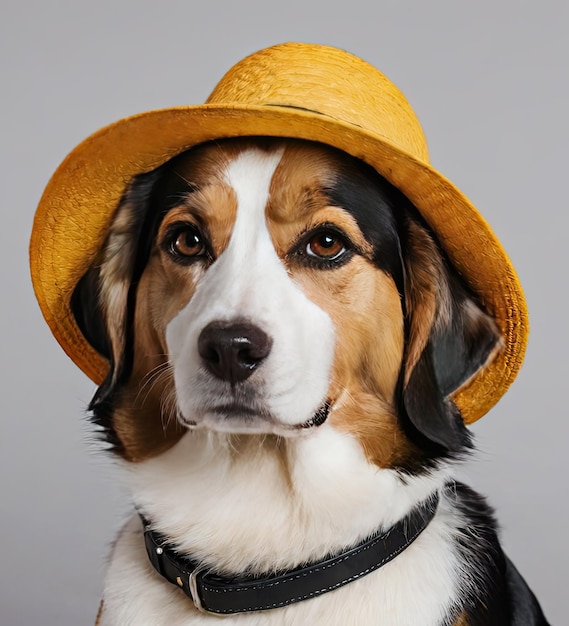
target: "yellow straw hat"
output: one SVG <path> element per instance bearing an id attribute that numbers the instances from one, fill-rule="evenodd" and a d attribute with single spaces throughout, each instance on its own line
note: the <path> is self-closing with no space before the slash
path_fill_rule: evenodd
<path id="1" fill-rule="evenodd" d="M 326 46 L 290 43 L 264 49 L 239 62 L 227 72 L 204 105 L 178 107 L 147 112 L 121 120 L 96 132 L 73 150 L 56 171 L 43 194 L 36 213 L 30 245 L 31 274 L 38 302 L 54 335 L 71 359 L 98 384 L 103 380 L 109 364 L 85 341 L 70 310 L 70 299 L 76 285 L 92 263 L 104 241 L 114 211 L 131 177 L 155 168 L 186 149 L 211 139 L 242 136 L 268 136 L 297 138 L 329 144 L 367 162 L 408 197 L 436 233 L 449 258 L 499 325 L 505 342 L 502 354 L 453 396 L 467 424 L 479 419 L 499 400 L 514 379 L 523 361 L 528 331 L 527 311 L 522 288 L 509 258 L 483 217 L 460 191 L 430 166 L 425 139 L 417 118 L 402 93 L 378 70 L 347 52 Z"/>

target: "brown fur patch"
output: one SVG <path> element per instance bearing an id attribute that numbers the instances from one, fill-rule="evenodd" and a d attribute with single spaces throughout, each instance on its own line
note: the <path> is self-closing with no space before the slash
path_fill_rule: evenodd
<path id="1" fill-rule="evenodd" d="M 132 373 L 117 398 L 113 419 L 114 428 L 123 445 L 125 457 L 131 461 L 140 461 L 164 451 L 177 442 L 186 430 L 177 422 L 175 395 L 171 369 L 169 365 L 165 337 L 167 324 L 188 303 L 205 268 L 202 262 L 187 267 L 176 263 L 159 247 L 168 227 L 178 221 L 198 225 L 208 237 L 215 257 L 220 255 L 228 244 L 237 210 L 235 194 L 224 181 L 223 169 L 231 160 L 226 152 L 215 146 L 208 149 L 198 149 L 176 161 L 166 192 L 180 186 L 180 180 L 187 182 L 188 193 L 180 194 L 180 204 L 169 210 L 159 228 L 156 244 L 138 285 L 134 323 L 134 355 Z"/>
<path id="2" fill-rule="evenodd" d="M 170 280 L 155 253 L 143 275 L 137 291 L 137 303 L 134 322 L 134 355 L 132 371 L 128 381 L 121 390 L 114 413 L 114 425 L 125 451 L 126 458 L 131 461 L 139 461 L 166 450 L 180 438 L 184 431 L 177 421 L 172 374 L 169 366 L 165 338 L 166 316 L 174 316 L 181 306 L 190 299 L 194 285 L 184 285 L 184 289 L 179 289 L 179 284 Z"/>
<path id="3" fill-rule="evenodd" d="M 99 626 L 100 622 L 102 618 L 104 607 L 104 602 L 105 601 L 101 600 L 98 610 L 96 618 L 95 626 Z"/>
<path id="4" fill-rule="evenodd" d="M 394 402 L 394 395 L 402 360 L 404 339 L 403 316 L 399 294 L 392 279 L 371 263 L 372 246 L 365 238 L 353 216 L 342 208 L 331 206 L 323 190 L 334 181 L 335 172 L 349 167 L 340 156 L 323 147 L 295 142 L 288 145 L 273 178 L 267 216 L 269 229 L 276 249 L 287 265 L 289 273 L 311 301 L 328 313 L 336 329 L 336 348 L 329 394 L 333 407 L 329 418 L 334 427 L 357 436 L 370 461 L 382 467 L 398 465 L 411 453 L 411 447 L 398 424 Z M 328 270 L 315 269 L 298 264 L 286 256 L 291 246 L 301 235 L 323 224 L 333 224 L 346 233 L 359 252 L 344 266 Z"/>
<path id="5" fill-rule="evenodd" d="M 426 345 L 437 314 L 437 305 L 444 301 L 446 291 L 441 283 L 445 280 L 441 257 L 431 237 L 414 222 L 408 221 L 408 233 L 407 252 L 405 260 L 407 273 L 406 292 L 406 301 L 408 313 L 412 322 L 410 326 L 406 359 L 405 385 L 407 384 L 411 373 Z"/>

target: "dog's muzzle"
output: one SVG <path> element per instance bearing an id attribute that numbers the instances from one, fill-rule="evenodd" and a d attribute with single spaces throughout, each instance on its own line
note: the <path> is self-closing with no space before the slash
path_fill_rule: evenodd
<path id="1" fill-rule="evenodd" d="M 316 410 L 302 406 L 302 399 L 299 404 L 298 421 L 295 420 L 296 409 L 288 410 L 288 417 L 283 419 L 273 403 L 270 367 L 263 367 L 272 355 L 273 339 L 267 332 L 247 318 L 234 318 L 227 320 L 217 319 L 209 322 L 200 330 L 197 339 L 197 353 L 199 361 L 199 370 L 191 384 L 200 390 L 192 395 L 189 405 L 183 403 L 179 406 L 178 419 L 185 426 L 191 429 L 209 428 L 213 430 L 232 433 L 251 434 L 258 433 L 291 436 L 321 425 L 327 420 L 331 407 L 329 399 L 323 399 Z M 284 375 L 281 379 L 288 388 L 285 395 L 294 403 L 303 398 L 305 391 L 300 390 Z M 274 392 L 279 401 L 283 399 L 282 391 L 278 389 Z"/>

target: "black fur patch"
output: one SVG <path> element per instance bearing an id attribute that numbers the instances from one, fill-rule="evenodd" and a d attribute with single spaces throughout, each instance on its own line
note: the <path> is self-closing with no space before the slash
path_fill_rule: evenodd
<path id="1" fill-rule="evenodd" d="M 407 435 L 424 450 L 435 457 L 442 456 L 447 457 L 447 452 L 458 453 L 471 447 L 471 437 L 463 422 L 460 412 L 454 403 L 443 395 L 435 373 L 430 342 L 413 370 L 407 386 L 402 393 L 402 400 L 400 404 L 400 417 L 405 416 L 409 422 L 403 419 Z"/>
<path id="2" fill-rule="evenodd" d="M 521 576 L 503 551 L 498 540 L 497 527 L 493 510 L 489 507 L 484 498 L 462 483 L 454 483 L 447 486 L 446 495 L 452 504 L 464 517 L 466 521 L 455 541 L 461 563 L 466 568 L 462 576 L 467 578 L 471 584 L 463 585 L 467 595 L 458 601 L 457 612 L 466 612 L 468 626 L 549 626 L 535 597 Z"/>
<path id="3" fill-rule="evenodd" d="M 373 263 L 392 277 L 403 300 L 404 296 L 404 270 L 396 214 L 403 203 L 408 203 L 401 193 L 369 166 L 353 158 L 343 155 L 343 159 L 350 159 L 354 169 L 344 170 L 336 179 L 333 185 L 323 190 L 332 204 L 349 212 L 355 219 L 364 236 L 373 248 Z"/>
<path id="4" fill-rule="evenodd" d="M 100 297 L 101 289 L 100 258 L 78 283 L 71 297 L 71 308 L 81 332 L 94 349 L 109 361 L 109 371 L 105 379 L 96 392 L 89 405 L 92 421 L 101 428 L 105 440 L 116 453 L 123 453 L 123 447 L 116 433 L 113 423 L 113 412 L 116 401 L 116 395 L 121 385 L 128 377 L 132 368 L 133 354 L 133 324 L 137 285 L 148 260 L 152 243 L 154 220 L 151 204 L 157 181 L 161 176 L 162 167 L 149 173 L 139 175 L 132 180 L 117 208 L 117 213 L 127 204 L 132 217 L 128 225 L 130 236 L 137 242 L 136 255 L 130 266 L 129 286 L 124 333 L 125 339 L 120 362 L 115 362 L 109 334 Z"/>
<path id="5" fill-rule="evenodd" d="M 93 267 L 79 281 L 71 297 L 71 310 L 82 333 L 92 347 L 107 360 L 111 361 L 111 348 L 105 324 L 104 317 L 99 298 L 99 286 L 100 282 L 99 267 Z"/>

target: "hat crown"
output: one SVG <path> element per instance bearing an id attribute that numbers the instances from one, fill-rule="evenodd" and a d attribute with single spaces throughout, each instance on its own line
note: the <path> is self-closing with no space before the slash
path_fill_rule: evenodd
<path id="1" fill-rule="evenodd" d="M 270 106 L 286 106 L 318 113 L 342 122 L 357 126 L 384 139 L 396 147 L 423 162 L 429 162 L 427 146 L 423 131 L 413 110 L 400 90 L 378 70 L 363 60 L 345 51 L 328 46 L 296 43 L 286 43 L 261 50 L 247 57 L 232 67 L 219 82 L 208 99 L 207 104 Z"/>

